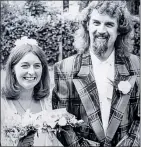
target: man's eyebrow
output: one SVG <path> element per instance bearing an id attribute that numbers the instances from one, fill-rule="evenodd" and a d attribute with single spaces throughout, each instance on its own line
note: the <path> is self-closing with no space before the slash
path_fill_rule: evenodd
<path id="1" fill-rule="evenodd" d="M 111 21 L 108 21 L 106 22 L 105 23 L 115 24 L 115 22 Z M 100 21 L 96 19 L 92 19 L 92 21 L 99 22 L 100 22 Z"/>
<path id="2" fill-rule="evenodd" d="M 96 21 L 98 22 L 100 21 L 96 19 L 92 19 L 92 21 Z"/>

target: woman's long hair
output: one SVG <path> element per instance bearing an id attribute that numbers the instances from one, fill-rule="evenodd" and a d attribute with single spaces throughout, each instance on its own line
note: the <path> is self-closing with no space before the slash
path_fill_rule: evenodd
<path id="1" fill-rule="evenodd" d="M 130 47 L 129 42 L 130 41 L 128 38 L 131 31 L 132 22 L 131 20 L 131 16 L 127 8 L 125 0 L 124 2 L 120 1 L 93 1 L 84 9 L 82 11 L 79 16 L 79 20 L 78 18 L 79 24 L 79 28 L 76 32 L 74 36 L 74 45 L 78 52 L 82 53 L 88 50 L 89 49 L 90 41 L 89 34 L 87 26 L 89 22 L 91 13 L 92 13 L 93 9 L 97 9 L 100 14 L 105 13 L 111 17 L 116 18 L 117 18 L 118 26 L 118 32 L 119 34 L 115 42 L 115 49 L 119 51 L 119 53 L 123 53 L 128 54 L 128 51 Z"/>

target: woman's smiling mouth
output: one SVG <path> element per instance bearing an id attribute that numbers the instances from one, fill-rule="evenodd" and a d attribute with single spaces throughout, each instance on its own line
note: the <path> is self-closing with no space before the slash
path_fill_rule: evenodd
<path id="1" fill-rule="evenodd" d="M 32 81 L 36 79 L 36 77 L 23 77 L 25 80 Z"/>

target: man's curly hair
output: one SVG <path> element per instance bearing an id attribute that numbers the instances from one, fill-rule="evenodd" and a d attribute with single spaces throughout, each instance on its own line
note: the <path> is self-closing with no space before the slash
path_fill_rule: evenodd
<path id="1" fill-rule="evenodd" d="M 84 9 L 81 11 L 78 21 L 79 19 L 79 28 L 76 32 L 74 37 L 75 37 L 74 45 L 77 50 L 81 52 L 84 52 L 88 50 L 89 49 L 90 41 L 89 34 L 87 26 L 89 22 L 89 21 L 94 8 L 95 9 L 101 14 L 106 14 L 113 18 L 117 18 L 118 28 L 118 32 L 119 34 L 115 42 L 115 49 L 122 53 L 123 53 L 122 50 L 127 53 L 130 47 L 128 43 L 129 42 L 128 38 L 131 31 L 132 26 L 131 15 L 128 10 L 125 1 L 93 1 Z"/>

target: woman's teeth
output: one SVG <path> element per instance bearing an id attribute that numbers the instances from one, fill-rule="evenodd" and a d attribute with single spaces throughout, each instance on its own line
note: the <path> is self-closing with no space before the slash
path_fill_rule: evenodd
<path id="1" fill-rule="evenodd" d="M 35 77 L 24 77 L 25 80 L 35 80 Z"/>

